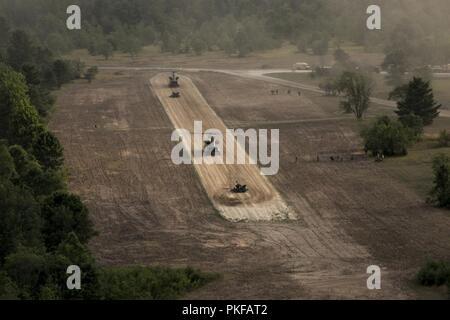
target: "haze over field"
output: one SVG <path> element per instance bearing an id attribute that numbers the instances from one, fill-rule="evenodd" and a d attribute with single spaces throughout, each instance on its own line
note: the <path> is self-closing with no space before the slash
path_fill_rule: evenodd
<path id="1" fill-rule="evenodd" d="M 193 51 L 199 52 L 222 49 L 230 53 L 246 54 L 252 51 L 279 47 L 283 41 L 289 41 L 301 48 L 311 48 L 319 53 L 323 50 L 323 46 L 330 41 L 337 43 L 348 42 L 363 46 L 369 51 L 385 49 L 402 41 L 401 49 L 408 53 L 412 59 L 431 64 L 448 63 L 450 54 L 450 41 L 446 31 L 450 30 L 450 3 L 445 0 L 422 1 L 418 0 L 378 1 L 356 0 L 274 0 L 270 1 L 250 0 L 188 0 L 184 1 L 172 0 L 81 0 L 76 3 L 82 8 L 83 22 L 81 32 L 70 32 L 65 28 L 66 8 L 74 1 L 26 0 L 0 0 L 0 14 L 12 28 L 26 29 L 37 42 L 58 53 L 65 53 L 75 48 L 87 48 L 93 53 L 101 54 L 117 48 L 135 55 L 143 45 L 160 44 L 162 50 L 175 53 Z M 371 3 L 382 6 L 382 30 L 370 33 L 365 27 L 366 10 Z M 3 23 L 0 32 L 7 31 Z"/>

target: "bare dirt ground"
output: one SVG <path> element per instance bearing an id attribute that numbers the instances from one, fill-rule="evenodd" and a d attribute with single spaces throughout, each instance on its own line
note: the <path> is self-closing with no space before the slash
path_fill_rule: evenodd
<path id="1" fill-rule="evenodd" d="M 147 265 L 190 266 L 222 274 L 222 278 L 191 294 L 187 298 L 226 299 L 258 299 L 381 298 L 390 299 L 423 297 L 410 282 L 419 267 L 429 258 L 450 259 L 450 218 L 445 212 L 428 207 L 420 197 L 406 185 L 396 180 L 371 161 L 331 163 L 313 161 L 318 152 L 353 149 L 359 145 L 357 135 L 337 111 L 320 105 L 319 94 L 270 96 L 270 83 L 211 73 L 188 74 L 210 105 L 228 128 L 248 127 L 279 128 L 281 165 L 279 174 L 268 179 L 287 204 L 295 210 L 298 219 L 281 222 L 256 222 L 234 223 L 220 217 L 207 195 L 193 166 L 176 166 L 170 161 L 172 124 L 163 107 L 147 84 L 153 73 L 132 71 L 117 73 L 102 71 L 99 78 L 90 85 L 82 82 L 67 86 L 60 93 L 51 126 L 63 143 L 70 175 L 70 187 L 86 201 L 99 234 L 90 244 L 101 264 L 116 265 L 143 264 Z M 382 267 L 382 290 L 370 291 L 366 289 L 366 267 L 374 264 Z"/>

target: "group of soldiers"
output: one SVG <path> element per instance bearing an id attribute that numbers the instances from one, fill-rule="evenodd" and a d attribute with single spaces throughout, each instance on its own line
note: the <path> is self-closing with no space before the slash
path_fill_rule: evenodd
<path id="1" fill-rule="evenodd" d="M 355 155 L 351 154 L 349 158 L 339 155 L 335 155 L 329 156 L 329 161 L 334 162 L 342 162 L 346 160 L 344 159 L 350 159 L 348 160 L 353 161 L 361 158 L 357 155 Z M 375 156 L 375 162 L 383 162 L 385 158 L 385 156 L 383 152 L 377 152 Z M 317 162 L 320 162 L 321 160 L 320 156 L 318 154 L 317 156 Z M 296 162 L 297 164 L 298 159 L 296 156 L 295 164 Z M 367 151 L 365 154 L 367 158 Z"/>
<path id="2" fill-rule="evenodd" d="M 272 89 L 271 91 L 271 95 L 278 95 L 280 94 L 280 90 L 278 89 Z M 289 95 L 293 94 L 292 93 L 291 89 L 289 89 L 285 92 Z M 301 96 L 302 94 L 300 90 L 297 91 L 298 96 Z"/>
<path id="3" fill-rule="evenodd" d="M 334 162 L 342 162 L 344 161 L 344 157 L 339 155 L 334 155 L 336 156 L 329 156 L 329 161 Z M 317 155 L 317 162 L 320 162 L 321 160 L 321 159 L 320 155 Z M 350 160 L 353 161 L 354 159 L 354 157 L 352 156 L 350 156 Z"/>

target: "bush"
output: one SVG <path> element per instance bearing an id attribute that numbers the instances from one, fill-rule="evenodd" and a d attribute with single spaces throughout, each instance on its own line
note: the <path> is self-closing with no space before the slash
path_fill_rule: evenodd
<path id="1" fill-rule="evenodd" d="M 335 62 L 343 66 L 349 66 L 350 64 L 350 57 L 343 49 L 339 48 L 335 50 L 334 55 Z"/>
<path id="2" fill-rule="evenodd" d="M 438 140 L 438 146 L 441 147 L 449 147 L 450 145 L 450 132 L 449 134 L 446 130 L 442 130 L 440 134 Z"/>
<path id="3" fill-rule="evenodd" d="M 440 207 L 445 208 L 450 208 L 450 158 L 443 154 L 441 154 L 436 156 L 433 160 L 433 174 L 434 172 L 433 188 L 431 191 L 428 201 L 435 204 Z"/>
<path id="4" fill-rule="evenodd" d="M 422 118 L 418 116 L 413 114 L 410 114 L 398 119 L 406 128 L 409 128 L 414 139 L 416 141 L 420 140 L 424 129 L 423 122 Z"/>
<path id="5" fill-rule="evenodd" d="M 16 285 L 11 279 L 11 278 L 7 276 L 6 272 L 2 271 L 0 271 L 0 300 L 15 300 L 19 299 L 19 290 Z"/>
<path id="6" fill-rule="evenodd" d="M 97 66 L 93 66 L 93 67 L 88 68 L 85 74 L 85 79 L 87 79 L 90 84 L 95 78 L 98 73 L 98 68 Z"/>
<path id="7" fill-rule="evenodd" d="M 370 127 L 363 129 L 361 134 L 363 138 L 366 151 L 370 151 L 374 155 L 381 153 L 387 156 L 406 155 L 408 146 L 413 142 L 413 135 L 410 129 L 404 126 L 401 122 L 392 120 L 389 117 L 385 116 L 377 119 L 375 123 Z"/>
<path id="8" fill-rule="evenodd" d="M 46 169 L 58 169 L 62 167 L 64 161 L 63 152 L 63 148 L 58 140 L 54 134 L 49 131 L 43 126 L 39 126 L 37 129 L 36 139 L 33 148 L 33 154 L 42 166 Z"/>
<path id="9" fill-rule="evenodd" d="M 100 281 L 101 285 L 100 294 L 102 299 L 112 300 L 131 299 L 154 299 L 158 300 L 178 298 L 181 294 L 199 287 L 214 279 L 215 275 L 207 275 L 190 268 L 180 269 L 171 269 L 156 267 L 157 268 L 141 267 L 133 267 L 109 268 L 101 270 L 100 275 Z"/>
<path id="10" fill-rule="evenodd" d="M 333 78 L 328 78 L 328 79 L 319 84 L 319 88 L 324 91 L 326 96 L 337 96 L 339 93 L 339 87 L 336 81 L 337 80 L 331 79 Z"/>
<path id="11" fill-rule="evenodd" d="M 87 247 L 82 244 L 75 233 L 71 232 L 67 236 L 59 245 L 52 259 L 51 267 L 52 276 L 60 286 L 61 297 L 64 299 L 86 299 L 91 300 L 100 298 L 99 293 L 99 273 L 97 265 L 94 258 L 89 251 Z M 68 290 L 65 285 L 67 277 L 66 268 L 70 265 L 78 265 L 82 271 L 81 276 L 82 290 Z"/>
<path id="12" fill-rule="evenodd" d="M 450 267 L 448 263 L 442 262 L 429 262 L 417 273 L 417 279 L 420 284 L 424 286 L 439 286 L 447 283 L 450 279 Z"/>
<path id="13" fill-rule="evenodd" d="M 20 290 L 20 297 L 25 299 L 36 298 L 38 294 L 39 288 L 41 286 L 47 272 L 46 267 L 46 260 L 44 256 L 39 253 L 29 249 L 21 248 L 19 251 L 8 256 L 5 261 L 4 268 L 9 278 L 11 278 Z"/>
<path id="14" fill-rule="evenodd" d="M 89 219 L 87 209 L 78 196 L 60 191 L 62 192 L 57 192 L 45 199 L 41 209 L 41 217 L 43 221 L 43 228 L 42 230 L 45 243 L 47 248 L 54 249 L 65 239 L 68 234 L 72 232 L 75 233 L 81 243 L 84 244 L 95 234 L 92 223 Z"/>
<path id="15" fill-rule="evenodd" d="M 74 70 L 72 62 L 68 60 L 63 60 L 59 59 L 53 62 L 53 70 L 56 80 L 56 84 L 58 88 L 62 86 L 63 84 L 67 83 L 76 78 L 75 70 Z"/>
<path id="16" fill-rule="evenodd" d="M 85 68 L 85 63 L 80 60 L 71 60 L 70 63 L 71 72 L 74 79 L 80 79 L 83 77 L 83 73 Z"/>

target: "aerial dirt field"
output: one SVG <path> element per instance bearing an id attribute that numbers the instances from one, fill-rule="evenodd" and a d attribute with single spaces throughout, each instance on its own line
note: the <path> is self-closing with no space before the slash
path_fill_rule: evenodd
<path id="1" fill-rule="evenodd" d="M 236 146 L 233 155 L 234 164 L 228 164 L 206 163 L 217 160 L 210 156 L 199 164 L 195 164 L 200 159 L 196 159 L 192 145 L 184 145 L 192 151 L 190 156 L 193 161 L 198 174 L 209 197 L 221 215 L 232 221 L 255 220 L 253 221 L 283 219 L 295 219 L 295 215 L 291 212 L 280 196 L 277 191 L 260 171 L 257 165 L 249 163 L 249 157 L 245 150 L 234 139 Z M 176 129 L 184 129 L 193 134 L 188 137 L 184 137 L 184 144 L 188 141 L 194 142 L 194 121 L 202 121 L 203 132 L 210 129 L 220 130 L 223 137 L 227 137 L 225 124 L 210 107 L 190 79 L 186 77 L 180 77 L 180 88 L 175 90 L 181 93 L 181 98 L 170 98 L 173 90 L 168 87 L 168 74 L 161 73 L 151 79 L 151 88 L 156 94 Z M 249 192 L 242 194 L 231 193 L 231 189 L 236 182 L 248 185 Z M 221 150 L 215 157 L 222 157 L 223 163 L 228 153 L 227 144 L 223 140 Z M 245 154 L 245 164 L 236 165 L 237 152 Z M 200 152 L 203 156 L 203 139 L 201 140 Z M 307 206 L 302 210 L 308 210 Z"/>
<path id="2" fill-rule="evenodd" d="M 224 219 L 218 212 L 194 166 L 176 166 L 169 160 L 174 144 L 170 139 L 174 126 L 163 105 L 149 86 L 149 80 L 157 74 L 147 71 L 102 72 L 94 83 L 78 82 L 67 86 L 58 94 L 57 107 L 50 126 L 63 143 L 70 176 L 70 188 L 81 196 L 90 210 L 98 235 L 90 244 L 101 264 L 109 265 L 136 265 L 190 266 L 221 274 L 222 278 L 187 296 L 194 299 L 264 299 L 381 298 L 388 299 L 428 297 L 428 293 L 417 290 L 412 280 L 419 267 L 428 259 L 450 259 L 450 216 L 444 211 L 430 208 L 419 195 L 406 184 L 385 172 L 374 161 L 322 162 L 314 161 L 318 153 L 360 149 L 360 142 L 352 120 L 340 114 L 339 109 L 320 104 L 323 98 L 319 94 L 305 93 L 301 96 L 283 94 L 272 96 L 270 83 L 220 74 L 203 72 L 188 74 L 209 106 L 228 128 L 280 128 L 280 173 L 266 179 L 295 214 L 295 219 L 280 221 L 256 221 L 234 222 Z M 379 265 L 382 269 L 382 290 L 369 291 L 366 286 L 368 265 Z"/>

